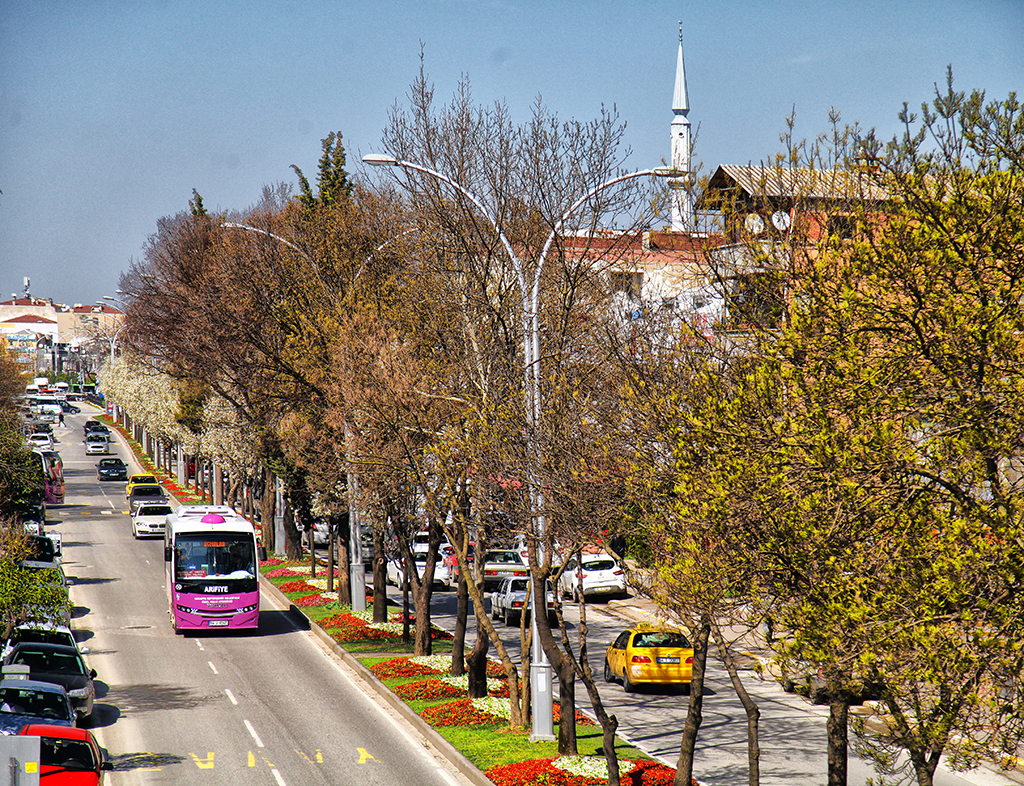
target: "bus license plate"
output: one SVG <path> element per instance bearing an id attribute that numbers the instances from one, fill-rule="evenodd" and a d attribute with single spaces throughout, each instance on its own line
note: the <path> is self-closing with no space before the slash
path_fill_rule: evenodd
<path id="1" fill-rule="evenodd" d="M 227 626 L 230 622 L 226 620 L 212 620 L 208 623 L 210 627 L 219 626 Z M 675 661 L 678 662 L 678 659 Z"/>
<path id="2" fill-rule="evenodd" d="M 677 664 L 681 661 L 679 657 L 658 657 L 657 660 L 658 663 L 673 664 Z"/>

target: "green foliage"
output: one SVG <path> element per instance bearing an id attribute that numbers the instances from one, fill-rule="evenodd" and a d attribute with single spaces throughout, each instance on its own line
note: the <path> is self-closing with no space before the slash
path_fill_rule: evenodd
<path id="1" fill-rule="evenodd" d="M 331 132 L 322 142 L 323 152 L 318 166 L 317 187 L 317 195 L 313 195 L 309 182 L 297 165 L 291 165 L 299 180 L 299 201 L 307 210 L 318 206 L 329 208 L 351 197 L 352 187 L 345 169 L 346 155 L 341 132 Z"/>
<path id="2" fill-rule="evenodd" d="M 63 575 L 57 570 L 24 568 L 19 563 L 30 556 L 20 523 L 13 519 L 0 520 L 0 629 L 4 638 L 8 637 L 15 626 L 27 620 L 34 620 L 56 623 L 66 623 L 70 612 L 70 605 Z"/>

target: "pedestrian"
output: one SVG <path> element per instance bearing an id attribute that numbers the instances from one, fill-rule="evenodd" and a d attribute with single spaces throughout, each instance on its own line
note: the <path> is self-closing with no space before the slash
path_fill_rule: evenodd
<path id="1" fill-rule="evenodd" d="M 621 533 L 616 533 L 611 539 L 609 544 L 612 551 L 620 560 L 624 559 L 626 551 L 626 542 Z"/>
<path id="2" fill-rule="evenodd" d="M 58 417 L 58 419 L 59 425 L 63 426 L 64 424 L 64 413 L 65 412 L 61 411 Z"/>

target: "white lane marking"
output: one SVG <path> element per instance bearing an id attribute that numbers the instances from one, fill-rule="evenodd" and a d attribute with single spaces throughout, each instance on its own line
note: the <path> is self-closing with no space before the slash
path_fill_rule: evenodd
<path id="1" fill-rule="evenodd" d="M 112 515 L 114 511 L 102 510 L 98 512 L 102 515 Z"/>
<path id="2" fill-rule="evenodd" d="M 264 746 L 261 740 L 249 720 L 245 719 L 244 724 L 253 738 L 256 743 L 257 747 L 263 748 Z"/>
<path id="3" fill-rule="evenodd" d="M 196 644 L 201 651 L 204 651 L 204 649 L 201 642 L 197 640 L 196 639 Z"/>
<path id="4" fill-rule="evenodd" d="M 208 664 L 214 674 L 219 674 L 219 673 L 213 663 L 208 661 Z"/>
<path id="5" fill-rule="evenodd" d="M 232 704 L 237 705 L 238 703 L 237 699 L 233 695 L 229 688 L 224 690 L 224 691 L 227 696 Z"/>
<path id="6" fill-rule="evenodd" d="M 276 768 L 272 768 L 271 771 L 275 779 L 280 786 L 286 786 L 286 783 Z"/>

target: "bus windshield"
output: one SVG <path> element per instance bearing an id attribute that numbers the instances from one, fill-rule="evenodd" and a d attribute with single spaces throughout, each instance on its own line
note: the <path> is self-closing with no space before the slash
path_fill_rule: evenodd
<path id="1" fill-rule="evenodd" d="M 183 533 L 178 535 L 175 542 L 175 569 L 176 579 L 255 579 L 255 557 L 252 534 L 219 532 L 208 533 Z"/>

